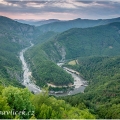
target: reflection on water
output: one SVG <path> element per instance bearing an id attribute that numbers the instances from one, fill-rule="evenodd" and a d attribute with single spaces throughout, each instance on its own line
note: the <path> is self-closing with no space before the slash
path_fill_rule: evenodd
<path id="1" fill-rule="evenodd" d="M 82 86 L 78 88 L 74 88 L 74 90 L 69 91 L 65 93 L 57 93 L 59 94 L 52 93 L 49 95 L 53 95 L 57 97 L 62 96 L 74 95 L 79 93 L 83 93 L 85 88 L 85 86 Z"/>

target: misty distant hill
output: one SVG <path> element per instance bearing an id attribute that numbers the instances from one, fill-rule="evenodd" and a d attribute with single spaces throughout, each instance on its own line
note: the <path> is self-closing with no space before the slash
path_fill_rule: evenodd
<path id="1" fill-rule="evenodd" d="M 120 16 L 119 18 L 107 19 L 89 20 L 91 19 L 80 19 L 80 18 L 72 20 L 66 21 L 59 21 L 43 25 L 39 27 L 39 30 L 44 32 L 51 31 L 58 32 L 62 32 L 67 30 L 71 28 L 84 28 L 97 26 L 102 25 L 108 24 L 114 22 L 120 22 Z"/>
<path id="2" fill-rule="evenodd" d="M 39 20 L 24 20 L 16 19 L 17 22 L 18 20 L 18 22 L 27 24 L 36 26 L 40 26 L 45 24 L 61 21 L 57 19 L 41 20 L 37 21 Z"/>

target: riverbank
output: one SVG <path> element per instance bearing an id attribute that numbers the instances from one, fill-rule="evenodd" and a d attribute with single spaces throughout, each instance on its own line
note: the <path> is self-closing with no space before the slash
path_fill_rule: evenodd
<path id="1" fill-rule="evenodd" d="M 19 55 L 21 55 L 19 57 L 22 63 L 22 67 L 23 71 L 24 71 L 23 76 L 22 84 L 27 87 L 30 91 L 36 94 L 41 92 L 40 88 L 38 87 L 40 86 L 35 85 L 33 81 L 31 80 L 32 76 L 31 72 L 30 71 L 26 61 L 25 62 L 24 54 L 27 50 L 33 46 L 34 44 L 30 42 L 31 45 L 28 47 L 22 50 Z"/>

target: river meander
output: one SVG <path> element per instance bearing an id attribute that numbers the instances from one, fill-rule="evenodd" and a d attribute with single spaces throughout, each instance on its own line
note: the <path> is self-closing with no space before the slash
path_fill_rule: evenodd
<path id="1" fill-rule="evenodd" d="M 35 93 L 36 94 L 41 92 L 40 88 L 38 87 L 40 86 L 34 85 L 36 84 L 32 81 L 31 77 L 32 79 L 32 73 L 30 71 L 26 61 L 25 62 L 24 54 L 27 50 L 33 46 L 34 45 L 30 42 L 31 45 L 28 47 L 24 49 L 20 52 L 20 59 L 22 63 L 22 68 L 24 72 L 23 75 L 23 82 L 22 84 L 27 87 L 30 91 Z M 74 79 L 74 89 L 70 91 L 68 91 L 65 93 L 60 93 L 62 94 L 56 93 L 58 94 L 54 93 L 53 95 L 58 96 L 64 96 L 77 94 L 81 92 L 84 92 L 85 87 L 84 84 L 86 81 L 79 76 L 74 73 L 70 71 L 75 71 L 66 67 L 63 68 L 63 69 L 70 74 L 71 74 Z M 63 63 L 58 63 L 57 65 L 61 67 Z"/>

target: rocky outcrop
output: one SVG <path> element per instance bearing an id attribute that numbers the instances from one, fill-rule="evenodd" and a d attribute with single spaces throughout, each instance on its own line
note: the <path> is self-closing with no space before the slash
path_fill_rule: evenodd
<path id="1" fill-rule="evenodd" d="M 59 61 L 63 62 L 65 60 L 66 52 L 64 47 L 57 42 L 54 43 L 54 44 L 58 52 L 62 59 Z"/>

